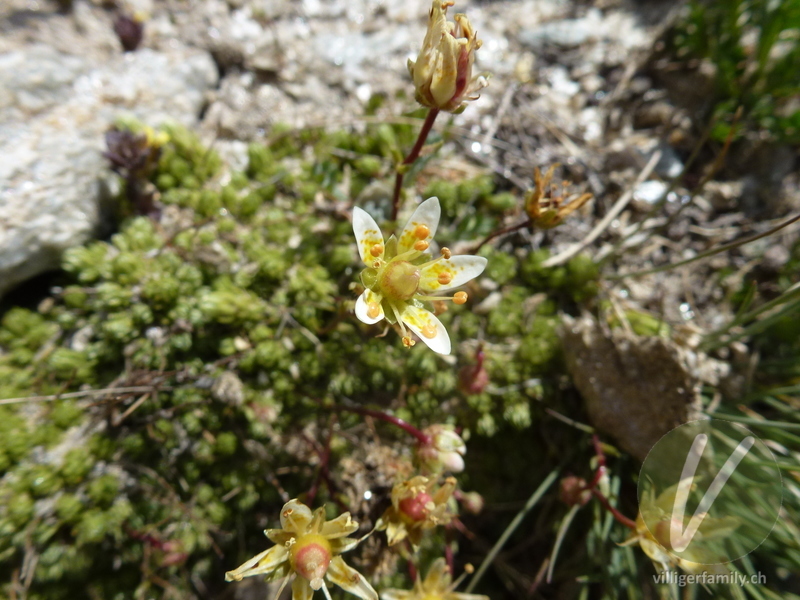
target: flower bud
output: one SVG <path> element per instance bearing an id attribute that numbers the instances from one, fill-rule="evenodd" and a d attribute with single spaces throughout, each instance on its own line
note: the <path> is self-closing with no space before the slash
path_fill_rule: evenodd
<path id="1" fill-rule="evenodd" d="M 573 506 L 577 504 L 584 505 L 591 499 L 591 492 L 588 488 L 586 480 L 576 476 L 566 476 L 560 482 L 559 497 L 562 502 L 568 506 Z"/>
<path id="2" fill-rule="evenodd" d="M 471 365 L 467 365 L 461 368 L 458 377 L 458 386 L 461 391 L 467 394 L 478 394 L 484 391 L 490 381 L 488 372 L 482 363 Z"/>
<path id="3" fill-rule="evenodd" d="M 468 512 L 475 515 L 479 514 L 483 509 L 485 505 L 485 501 L 482 495 L 477 492 L 462 492 L 458 499 L 462 507 Z"/>
<path id="4" fill-rule="evenodd" d="M 432 108 L 453 112 L 459 110 L 466 100 L 473 100 L 479 97 L 474 93 L 485 86 L 485 79 L 481 77 L 473 78 L 472 73 L 475 51 L 482 45 L 465 14 L 457 14 L 454 22 L 448 22 L 446 18 L 447 8 L 455 3 L 451 0 L 433 0 L 428 26 L 421 50 L 416 62 L 409 60 L 408 67 L 415 86 L 415 97 L 420 104 Z"/>
<path id="5" fill-rule="evenodd" d="M 431 473 L 439 473 L 446 470 L 455 473 L 463 471 L 465 467 L 463 457 L 466 452 L 466 447 L 463 440 L 455 431 L 452 425 L 435 424 L 428 427 L 422 431 L 431 439 L 430 444 L 422 444 L 418 446 L 416 456 L 421 467 Z"/>

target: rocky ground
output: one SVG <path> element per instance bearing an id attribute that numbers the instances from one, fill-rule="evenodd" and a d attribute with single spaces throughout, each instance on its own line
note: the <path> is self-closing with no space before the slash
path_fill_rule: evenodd
<path id="1" fill-rule="evenodd" d="M 246 142 L 265 138 L 277 122 L 291 125 L 359 126 L 368 100 L 377 93 L 388 97 L 377 118 L 393 118 L 413 108 L 405 62 L 416 54 L 426 23 L 427 1 L 395 2 L 130 1 L 117 8 L 103 2 L 75 1 L 68 9 L 54 2 L 13 0 L 0 9 L 0 151 L 5 158 L 0 173 L 3 207 L 0 224 L 0 295 L 32 276 L 56 267 L 62 251 L 108 230 L 106 203 L 115 187 L 103 168 L 103 133 L 119 116 L 132 115 L 153 126 L 169 120 L 196 127 L 236 168 L 244 165 Z M 547 240 L 555 254 L 584 237 L 625 191 L 634 191 L 599 240 L 638 248 L 646 237 L 644 252 L 630 253 L 630 267 L 679 258 L 759 227 L 750 218 L 766 221 L 783 212 L 796 190 L 795 157 L 789 147 L 761 147 L 731 159 L 754 167 L 728 181 L 715 181 L 695 197 L 681 184 L 667 193 L 668 181 L 682 172 L 685 158 L 701 134 L 691 120 L 713 86 L 705 67 L 681 71 L 658 59 L 659 38 L 677 15 L 672 2 L 614 2 L 578 3 L 549 0 L 522 2 L 464 2 L 455 8 L 467 12 L 483 42 L 476 68 L 491 74 L 491 84 L 469 110 L 453 119 L 447 165 L 455 175 L 474 172 L 476 164 L 488 166 L 512 188 L 530 186 L 534 167 L 563 163 L 564 176 L 596 196 L 581 221 Z M 660 302 L 670 319 L 691 317 L 713 327 L 723 317 L 702 311 L 716 292 L 684 272 L 673 281 L 642 279 L 632 282 L 624 299 L 654 310 Z M 144 37 L 138 51 L 125 53 L 113 27 L 120 14 L 144 15 Z M 777 269 L 786 259 L 785 244 L 772 244 L 764 268 Z M 661 156 L 634 190 L 634 182 L 656 151 Z M 602 258 L 612 246 L 595 244 Z M 750 259 L 766 247 L 748 248 Z"/>
<path id="2" fill-rule="evenodd" d="M 446 141 L 439 155 L 427 165 L 420 179 L 444 178 L 457 182 L 484 172 L 492 172 L 499 189 L 520 194 L 532 185 L 534 168 L 562 164 L 557 176 L 577 192 L 590 192 L 594 198 L 562 226 L 552 231 L 521 230 L 497 241 L 498 248 L 521 259 L 532 250 L 550 249 L 542 267 L 560 266 L 584 250 L 601 266 L 601 297 L 619 321 L 613 333 L 588 315 L 568 319 L 562 335 L 566 367 L 584 401 L 590 421 L 634 457 L 641 460 L 655 437 L 698 412 L 698 388 L 708 384 L 735 394 L 744 387 L 753 356 L 742 343 L 708 356 L 697 348 L 703 335 L 728 323 L 734 312 L 729 299 L 747 277 L 772 282 L 785 266 L 798 236 L 797 226 L 682 268 L 625 278 L 619 276 L 687 259 L 720 245 L 767 231 L 800 208 L 798 160 L 795 148 L 754 136 L 728 148 L 703 138 L 715 72 L 711 64 L 677 62 L 665 52 L 665 33 L 680 15 L 673 1 L 571 0 L 464 1 L 454 11 L 466 12 L 483 42 L 475 68 L 490 75 L 490 84 L 462 114 L 436 122 Z M 253 0 L 130 0 L 126 2 L 9 0 L 0 9 L 0 297 L 11 304 L 28 302 L 26 282 L 59 267 L 64 250 L 105 237 L 116 227 L 113 202 L 119 191 L 119 179 L 108 170 L 104 134 L 118 120 L 132 117 L 151 127 L 173 121 L 196 131 L 228 164 L 216 183 L 223 185 L 248 164 L 248 143 L 269 140 L 276 126 L 299 130 L 310 127 L 363 131 L 369 123 L 401 120 L 416 107 L 405 63 L 418 52 L 427 21 L 428 0 L 287 1 Z M 135 51 L 123 51 L 126 36 L 114 32 L 124 14 L 143 19 L 143 38 Z M 352 202 L 388 212 L 387 185 L 380 182 Z M 488 314 L 503 298 L 488 282 L 478 314 Z M 509 226 L 523 218 L 513 207 L 503 217 Z M 661 400 L 657 412 L 641 400 L 655 397 Z M 461 252 L 478 240 L 466 240 Z"/>

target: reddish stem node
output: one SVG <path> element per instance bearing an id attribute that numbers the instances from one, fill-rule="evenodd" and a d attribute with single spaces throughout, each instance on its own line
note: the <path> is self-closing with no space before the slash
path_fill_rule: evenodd
<path id="1" fill-rule="evenodd" d="M 431 108 L 426 117 L 414 146 L 401 164 L 401 166 L 406 166 L 411 164 L 416 161 L 432 128 L 434 122 L 440 111 L 438 108 Z M 403 170 L 398 170 L 395 178 L 395 182 L 393 194 L 392 215 L 391 217 L 392 221 L 396 221 L 399 210 L 400 198 L 404 176 Z"/>
<path id="2" fill-rule="evenodd" d="M 409 423 L 398 417 L 379 411 L 360 407 L 346 406 L 336 406 L 334 410 L 341 410 L 372 417 L 385 421 L 399 427 L 416 438 L 421 445 L 430 445 L 433 441 L 431 437 Z"/>

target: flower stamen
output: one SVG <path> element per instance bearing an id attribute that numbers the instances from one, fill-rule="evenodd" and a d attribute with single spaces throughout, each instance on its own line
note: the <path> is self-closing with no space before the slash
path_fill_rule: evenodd
<path id="1" fill-rule="evenodd" d="M 457 304 L 463 304 L 467 302 L 468 296 L 465 292 L 458 292 L 451 297 L 447 296 L 429 296 L 418 294 L 414 295 L 414 299 L 434 302 L 439 301 L 452 301 Z"/>
<path id="2" fill-rule="evenodd" d="M 377 318 L 380 314 L 380 304 L 376 302 L 369 302 L 367 305 L 367 313 L 368 317 L 373 319 Z"/>

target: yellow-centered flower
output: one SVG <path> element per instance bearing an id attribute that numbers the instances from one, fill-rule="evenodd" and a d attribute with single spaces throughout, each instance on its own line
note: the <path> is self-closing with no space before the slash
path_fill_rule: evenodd
<path id="1" fill-rule="evenodd" d="M 353 213 L 353 227 L 361 258 L 367 267 L 360 276 L 366 289 L 356 302 L 355 313 L 358 319 L 367 324 L 374 324 L 385 318 L 392 324 L 398 323 L 402 333 L 404 346 L 410 347 L 416 344 L 405 328 L 412 330 L 428 347 L 438 353 L 448 355 L 451 350 L 450 339 L 443 325 L 435 315 L 423 307 L 422 301 L 452 300 L 459 305 L 468 301 L 466 292 L 458 292 L 451 296 L 435 295 L 463 285 L 483 272 L 487 262 L 485 258 L 471 255 L 452 256 L 448 248 L 442 248 L 440 257 L 433 259 L 427 251 L 438 226 L 441 211 L 438 198 L 432 197 L 419 205 L 397 239 L 393 234 L 387 241 L 372 217 L 356 206 Z"/>
<path id="2" fill-rule="evenodd" d="M 413 589 L 409 591 L 394 589 L 385 590 L 381 594 L 381 600 L 489 600 L 488 596 L 455 592 L 454 589 L 462 582 L 464 575 L 473 572 L 470 564 L 465 572 L 457 581 L 453 582 L 444 558 L 438 558 L 430 567 L 424 580 L 418 576 Z"/>
<path id="3" fill-rule="evenodd" d="M 427 31 L 417 61 L 408 60 L 408 68 L 414 82 L 416 99 L 421 104 L 428 107 L 453 112 L 459 110 L 466 100 L 476 100 L 479 96 L 475 93 L 487 84 L 484 77 L 473 77 L 472 72 L 475 51 L 482 45 L 465 14 L 455 14 L 455 22 L 448 22 L 446 16 L 447 8 L 455 4 L 452 0 L 433 0 Z"/>
<path id="4" fill-rule="evenodd" d="M 398 483 L 393 487 L 391 495 L 392 504 L 377 522 L 376 529 L 387 531 L 388 544 L 391 546 L 408 538 L 413 547 L 418 547 L 425 532 L 440 525 L 445 525 L 451 521 L 454 515 L 449 509 L 448 504 L 456 486 L 456 478 L 450 477 L 437 489 L 437 481 L 423 476 L 416 476 L 409 480 Z"/>
<path id="5" fill-rule="evenodd" d="M 285 577 L 283 586 L 289 581 L 288 575 L 296 574 L 292 587 L 292 600 L 309 600 L 315 591 L 322 588 L 327 598 L 331 599 L 324 579 L 365 600 L 378 600 L 378 595 L 361 574 L 347 565 L 339 555 L 355 547 L 360 540 L 346 537 L 358 530 L 358 523 L 352 520 L 349 511 L 330 521 L 326 521 L 323 507 L 313 512 L 305 505 L 294 499 L 285 504 L 281 512 L 281 529 L 265 530 L 265 535 L 276 545 L 246 562 L 236 569 L 226 573 L 225 581 L 239 581 L 246 577 L 263 575 L 270 581 Z"/>
<path id="6" fill-rule="evenodd" d="M 567 187 L 569 182 L 562 182 L 562 195 L 556 195 L 556 186 L 550 186 L 554 171 L 559 164 L 550 166 L 543 177 L 538 167 L 534 170 L 534 188 L 528 191 L 525 198 L 525 209 L 532 222 L 540 229 L 549 229 L 557 226 L 568 216 L 583 206 L 592 198 L 592 194 L 586 192 L 576 197 L 568 193 Z"/>
<path id="7" fill-rule="evenodd" d="M 708 551 L 706 544 L 696 545 L 678 556 L 671 551 L 670 536 L 670 529 L 673 517 L 672 515 L 678 484 L 664 490 L 656 499 L 653 489 L 648 492 L 640 503 L 640 511 L 635 521 L 636 527 L 635 534 L 620 545 L 624 546 L 637 544 L 651 560 L 663 570 L 670 570 L 673 565 L 688 573 L 695 574 L 703 572 L 718 574 L 728 573 L 728 569 L 723 565 L 725 558 Z M 732 516 L 723 518 L 705 517 L 698 530 L 697 539 L 708 541 L 729 537 L 739 525 L 738 519 Z M 689 518 L 687 514 L 680 530 L 687 528 Z"/>

